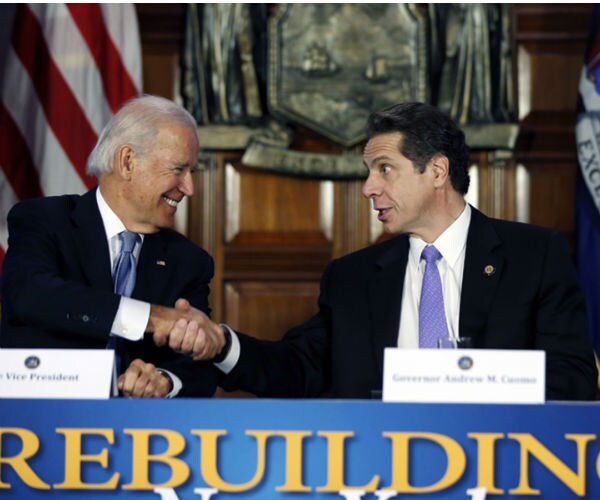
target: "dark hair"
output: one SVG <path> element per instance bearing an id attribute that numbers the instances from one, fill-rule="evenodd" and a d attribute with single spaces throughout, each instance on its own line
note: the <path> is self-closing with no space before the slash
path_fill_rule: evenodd
<path id="1" fill-rule="evenodd" d="M 366 131 L 368 140 L 380 134 L 398 132 L 403 135 L 399 145 L 399 152 L 413 162 L 419 172 L 423 172 L 427 164 L 435 154 L 440 153 L 447 157 L 449 161 L 449 172 L 451 184 L 455 190 L 464 195 L 468 189 L 470 181 L 468 172 L 469 154 L 469 148 L 466 144 L 464 134 L 453 120 L 447 115 L 433 106 L 417 102 L 396 104 L 371 114 L 368 119 Z"/>

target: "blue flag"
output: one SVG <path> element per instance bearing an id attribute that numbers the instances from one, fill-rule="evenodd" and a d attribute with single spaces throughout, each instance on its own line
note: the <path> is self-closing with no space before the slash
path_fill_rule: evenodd
<path id="1" fill-rule="evenodd" d="M 593 12 L 592 27 L 581 75 L 579 91 L 580 99 L 580 112 L 577 119 L 576 132 L 577 148 L 579 163 L 576 198 L 577 263 L 581 286 L 587 303 L 589 330 L 596 354 L 600 357 L 600 6 L 596 5 Z"/>

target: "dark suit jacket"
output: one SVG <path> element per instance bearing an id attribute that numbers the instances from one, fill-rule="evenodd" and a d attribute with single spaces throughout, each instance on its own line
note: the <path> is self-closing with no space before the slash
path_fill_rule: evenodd
<path id="1" fill-rule="evenodd" d="M 28 200 L 15 205 L 8 215 L 9 245 L 2 272 L 2 315 L 0 342 L 1 347 L 75 348 L 105 348 L 120 299 L 113 291 L 109 251 L 94 189 L 82 196 L 72 195 Z M 132 297 L 143 301 L 172 307 L 178 297 L 186 297 L 194 306 L 210 314 L 208 302 L 209 286 L 214 270 L 212 258 L 203 250 L 175 231 L 163 230 L 145 236 L 138 262 L 136 286 Z M 157 348 L 148 334 L 141 342 L 127 342 L 130 358 L 138 357 L 175 373 L 183 382 L 182 396 L 205 396 L 214 394 L 218 373 L 211 363 L 196 363 L 165 348 Z"/>
<path id="2" fill-rule="evenodd" d="M 587 338 L 584 302 L 575 275 L 564 238 L 557 232 L 528 225 L 492 219 L 473 209 L 467 242 L 461 297 L 459 334 L 473 339 L 475 348 L 518 349 L 544 349 L 547 356 L 547 399 L 591 399 L 595 398 L 597 373 L 592 350 Z M 322 277 L 318 314 L 302 325 L 289 331 L 282 342 L 261 342 L 240 333 L 241 355 L 238 363 L 221 385 L 229 390 L 243 389 L 265 396 L 296 396 L 315 397 L 327 390 L 332 397 L 349 398 L 368 398 L 382 387 L 384 347 L 396 345 L 399 326 L 402 291 L 409 248 L 408 236 L 401 236 L 359 251 L 332 262 Z M 483 269 L 490 264 L 496 269 L 489 277 Z"/>

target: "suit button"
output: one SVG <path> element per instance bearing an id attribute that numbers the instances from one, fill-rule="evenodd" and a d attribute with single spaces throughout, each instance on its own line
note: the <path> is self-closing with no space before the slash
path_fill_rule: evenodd
<path id="1" fill-rule="evenodd" d="M 84 314 L 83 316 L 82 314 L 82 321 L 88 323 L 90 319 L 89 316 Z"/>

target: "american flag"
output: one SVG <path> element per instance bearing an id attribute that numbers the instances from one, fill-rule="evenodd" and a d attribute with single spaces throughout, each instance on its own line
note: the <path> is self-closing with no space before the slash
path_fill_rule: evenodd
<path id="1" fill-rule="evenodd" d="M 11 207 L 23 198 L 85 192 L 95 184 L 95 179 L 85 175 L 86 161 L 102 128 L 123 102 L 141 93 L 142 87 L 141 54 L 137 19 L 133 4 L 18 4 L 16 12 L 11 41 L 2 71 L 2 92 L 0 104 L 0 266 L 3 260 L 8 243 L 6 216 Z"/>

